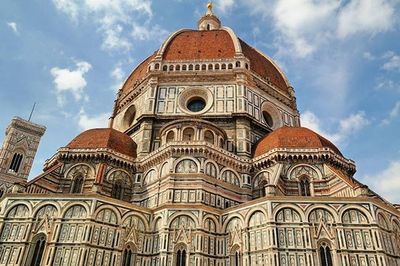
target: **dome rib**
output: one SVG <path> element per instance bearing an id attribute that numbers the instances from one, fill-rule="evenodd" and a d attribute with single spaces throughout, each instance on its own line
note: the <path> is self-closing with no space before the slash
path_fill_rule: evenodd
<path id="1" fill-rule="evenodd" d="M 256 148 L 254 152 L 254 157 L 257 157 L 277 148 L 296 149 L 311 149 L 328 148 L 338 155 L 343 156 L 339 149 L 331 142 L 325 138 L 313 131 L 307 128 L 301 127 L 289 127 L 285 126 L 280 128 L 279 128 L 264 137 L 257 143 Z"/>
<path id="2" fill-rule="evenodd" d="M 110 128 L 96 128 L 94 129 L 90 129 L 81 133 L 70 142 L 66 147 L 72 149 L 92 149 L 107 148 L 128 156 L 136 158 L 136 149 L 137 145 L 128 135 L 117 130 Z"/>

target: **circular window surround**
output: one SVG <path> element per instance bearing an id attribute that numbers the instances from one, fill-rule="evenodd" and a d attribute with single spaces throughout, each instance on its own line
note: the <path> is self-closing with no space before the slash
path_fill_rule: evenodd
<path id="1" fill-rule="evenodd" d="M 134 105 L 130 105 L 125 111 L 122 118 L 122 126 L 124 130 L 128 129 L 133 123 L 136 117 L 136 109 Z"/>
<path id="2" fill-rule="evenodd" d="M 279 128 L 279 127 L 283 126 L 283 123 L 279 112 L 275 106 L 270 102 L 269 101 L 265 101 L 262 105 L 261 108 L 262 118 L 263 122 L 269 126 L 273 129 Z M 268 123 L 269 122 L 265 121 L 263 113 L 265 112 L 268 113 L 270 116 L 272 120 L 272 126 L 268 124 Z"/>
<path id="3" fill-rule="evenodd" d="M 210 90 L 203 88 L 199 87 L 201 88 L 190 88 L 186 89 L 180 93 L 178 100 L 178 105 L 181 111 L 187 114 L 192 115 L 197 115 L 202 114 L 206 112 L 212 107 L 213 103 L 213 96 Z M 197 112 L 193 112 L 188 109 L 188 103 L 195 100 L 202 100 L 206 103 L 203 109 Z"/>

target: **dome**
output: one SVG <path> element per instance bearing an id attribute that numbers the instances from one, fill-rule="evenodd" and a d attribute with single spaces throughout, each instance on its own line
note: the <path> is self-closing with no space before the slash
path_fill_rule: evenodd
<path id="1" fill-rule="evenodd" d="M 150 65 L 153 60 L 171 61 L 175 62 L 184 61 L 193 61 L 222 60 L 230 59 L 235 60 L 241 57 L 247 58 L 249 62 L 249 68 L 252 73 L 270 83 L 284 93 L 290 96 L 289 89 L 290 85 L 284 74 L 273 60 L 237 37 L 231 29 L 226 27 L 210 30 L 192 30 L 186 29 L 180 30 L 172 34 L 165 42 L 158 51 L 146 58 L 129 76 L 122 88 L 122 93 L 128 93 L 134 85 L 146 76 L 150 71 Z"/>
<path id="2" fill-rule="evenodd" d="M 106 148 L 111 149 L 122 154 L 132 157 L 136 157 L 136 143 L 126 134 L 114 129 L 110 128 L 95 128 L 83 132 L 73 139 L 66 147 L 72 149 L 93 149 Z"/>
<path id="3" fill-rule="evenodd" d="M 258 142 L 254 153 L 254 157 L 257 157 L 270 151 L 277 148 L 297 149 L 295 148 L 304 149 L 315 149 L 328 148 L 337 154 L 341 156 L 342 155 L 338 148 L 331 142 L 325 138 L 313 131 L 307 128 L 301 127 L 289 127 L 285 126 L 277 129 L 264 137 Z"/>

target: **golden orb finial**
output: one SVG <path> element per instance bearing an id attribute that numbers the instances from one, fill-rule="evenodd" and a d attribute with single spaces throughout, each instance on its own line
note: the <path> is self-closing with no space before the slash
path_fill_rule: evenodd
<path id="1" fill-rule="evenodd" d="M 207 10 L 208 8 L 207 13 L 208 14 L 212 15 L 212 11 L 213 5 L 211 1 L 209 1 L 207 5 Z"/>

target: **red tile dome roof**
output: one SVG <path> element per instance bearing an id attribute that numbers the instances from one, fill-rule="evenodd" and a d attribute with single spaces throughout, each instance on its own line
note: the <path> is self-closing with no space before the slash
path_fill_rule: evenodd
<path id="1" fill-rule="evenodd" d="M 131 74 L 123 86 L 122 91 L 127 93 L 135 82 L 145 77 L 149 70 L 149 63 L 158 56 L 161 56 L 161 60 L 178 61 L 225 59 L 233 59 L 239 55 L 245 56 L 250 62 L 250 70 L 262 78 L 269 81 L 281 91 L 288 94 L 288 89 L 289 85 L 283 73 L 272 59 L 264 55 L 259 51 L 252 47 L 242 40 L 236 37 L 233 31 L 228 28 L 222 28 L 211 30 L 181 30 L 171 35 L 160 49 L 141 63 Z"/>
<path id="2" fill-rule="evenodd" d="M 226 30 L 211 30 L 207 31 L 187 30 L 188 31 L 183 31 L 175 35 L 168 43 L 163 54 L 163 59 L 168 60 L 189 60 L 225 59 L 234 58 L 235 54 L 235 47 L 232 38 Z"/>
<path id="3" fill-rule="evenodd" d="M 83 132 L 73 139 L 66 147 L 72 149 L 90 149 L 107 148 L 128 156 L 136 158 L 136 149 L 137 145 L 128 135 L 117 130 L 110 128 L 95 128 Z"/>
<path id="4" fill-rule="evenodd" d="M 307 128 L 301 127 L 289 127 L 285 126 L 277 129 L 264 137 L 258 142 L 254 153 L 254 157 L 257 157 L 270 151 L 276 148 L 299 149 L 311 149 L 328 148 L 337 154 L 341 156 L 342 155 L 338 148 L 331 142 L 325 138 L 313 131 Z"/>

